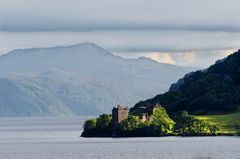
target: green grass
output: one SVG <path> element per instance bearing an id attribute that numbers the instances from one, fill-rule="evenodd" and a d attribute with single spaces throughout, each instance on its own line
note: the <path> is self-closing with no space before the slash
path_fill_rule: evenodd
<path id="1" fill-rule="evenodd" d="M 235 127 L 236 125 L 240 125 L 240 111 L 235 113 L 230 114 L 220 115 L 208 115 L 196 116 L 197 118 L 201 120 L 205 120 L 211 123 L 219 125 L 220 129 L 219 133 L 234 133 L 236 132 Z"/>

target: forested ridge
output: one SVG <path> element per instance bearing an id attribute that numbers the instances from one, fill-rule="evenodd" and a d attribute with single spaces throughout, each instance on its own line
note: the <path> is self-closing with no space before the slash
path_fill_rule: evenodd
<path id="1" fill-rule="evenodd" d="M 173 114 L 180 111 L 187 111 L 192 114 L 218 114 L 230 112 L 234 112 L 240 108 L 240 49 L 238 51 L 230 55 L 224 59 L 216 61 L 216 63 L 208 68 L 203 70 L 199 70 L 195 72 L 190 73 L 186 75 L 176 83 L 171 85 L 169 91 L 163 94 L 160 94 L 151 99 L 145 101 L 141 101 L 134 106 L 131 110 L 132 111 L 144 106 L 145 107 L 152 104 L 157 103 L 161 103 L 165 107 L 169 114 Z"/>

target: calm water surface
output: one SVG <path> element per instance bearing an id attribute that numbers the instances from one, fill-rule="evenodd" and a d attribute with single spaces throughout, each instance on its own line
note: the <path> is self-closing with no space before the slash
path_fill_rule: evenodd
<path id="1" fill-rule="evenodd" d="M 94 138 L 88 139 L 79 137 L 82 130 L 82 125 L 86 117 L 81 117 L 77 118 L 8 118 L 0 119 L 0 159 L 135 159 L 198 159 L 240 159 L 240 137 L 193 137 L 189 138 L 175 137 L 153 138 L 123 138 L 119 139 L 105 138 Z"/>

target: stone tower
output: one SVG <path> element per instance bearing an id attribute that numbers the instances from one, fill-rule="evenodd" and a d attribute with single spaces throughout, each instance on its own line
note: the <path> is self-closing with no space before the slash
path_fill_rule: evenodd
<path id="1" fill-rule="evenodd" d="M 127 119 L 129 114 L 129 110 L 128 107 L 123 107 L 119 105 L 118 106 L 116 109 L 115 106 L 112 110 L 112 126 L 115 127 L 119 125 L 123 120 Z"/>

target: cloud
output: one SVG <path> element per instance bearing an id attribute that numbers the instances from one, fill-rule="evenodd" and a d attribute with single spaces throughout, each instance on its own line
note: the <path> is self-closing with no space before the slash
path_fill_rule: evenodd
<path id="1" fill-rule="evenodd" d="M 239 6 L 240 6 L 240 2 L 235 0 L 210 0 L 206 1 L 200 0 L 183 0 L 179 1 L 173 0 L 152 0 L 148 1 L 144 0 L 123 0 L 119 1 L 107 0 L 50 0 L 0 0 L 0 30 L 5 31 L 51 31 L 55 30 L 68 31 L 104 30 L 121 30 L 144 29 L 169 29 L 207 31 L 240 31 L 240 22 L 237 17 L 240 13 Z"/>
<path id="2" fill-rule="evenodd" d="M 237 51 L 237 49 L 230 49 L 228 50 L 222 50 L 221 53 L 222 51 L 222 56 L 225 57 L 230 55 Z"/>
<path id="3" fill-rule="evenodd" d="M 130 53 L 124 53 L 116 54 L 125 58 L 133 58 L 146 57 L 151 58 L 151 59 L 161 63 L 174 64 L 176 64 L 176 61 L 175 61 L 170 53 L 166 53 L 154 52 L 134 52 Z"/>
<path id="4" fill-rule="evenodd" d="M 190 66 L 194 65 L 195 61 L 196 63 L 197 57 L 197 53 L 192 51 L 193 52 L 187 52 L 177 53 L 173 54 L 174 57 L 173 58 L 177 61 L 178 65 L 189 66 L 190 64 Z"/>
<path id="5" fill-rule="evenodd" d="M 141 56 L 150 58 L 158 62 L 163 63 L 171 64 L 176 65 L 187 66 L 194 65 L 195 61 L 197 60 L 197 56 L 196 52 L 182 52 L 174 53 L 154 52 L 144 52 L 140 53 L 135 53 L 135 55 L 130 58 L 142 57 Z M 128 58 L 128 57 L 125 53 L 125 57 Z"/>
<path id="6" fill-rule="evenodd" d="M 161 63 L 176 64 L 176 62 L 172 57 L 170 54 L 166 53 L 160 53 L 154 52 L 152 53 L 148 53 L 143 55 L 143 56 L 148 57 L 152 59 Z"/>
<path id="7" fill-rule="evenodd" d="M 236 49 L 232 49 L 228 50 L 219 50 L 203 51 L 193 52 L 195 51 L 189 52 L 183 52 L 185 51 L 179 52 L 143 52 L 125 53 L 117 54 L 126 58 L 133 58 L 144 57 L 148 57 L 152 59 L 161 63 L 165 63 L 183 66 L 193 66 L 202 68 L 206 68 L 215 63 L 216 61 L 217 60 L 222 59 L 238 50 Z"/>

